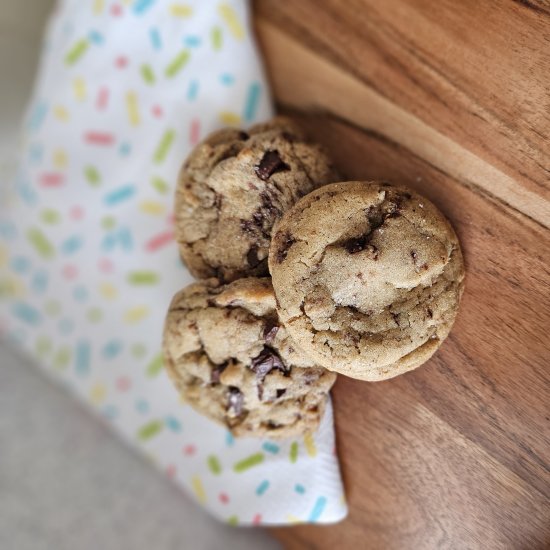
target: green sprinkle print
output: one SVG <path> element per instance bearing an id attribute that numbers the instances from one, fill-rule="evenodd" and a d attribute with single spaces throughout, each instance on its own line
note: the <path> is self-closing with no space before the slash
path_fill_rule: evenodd
<path id="1" fill-rule="evenodd" d="M 54 368 L 59 369 L 63 369 L 67 367 L 71 359 L 71 350 L 66 347 L 61 347 L 56 353 L 53 360 L 53 364 Z"/>
<path id="2" fill-rule="evenodd" d="M 68 52 L 65 58 L 65 63 L 68 65 L 72 65 L 78 61 L 84 54 L 88 48 L 89 43 L 86 39 L 82 39 L 76 43 Z"/>
<path id="3" fill-rule="evenodd" d="M 295 440 L 291 445 L 290 450 L 290 462 L 294 464 L 297 460 L 298 454 L 298 444 Z"/>
<path id="4" fill-rule="evenodd" d="M 207 460 L 207 463 L 210 470 L 214 475 L 218 475 L 221 473 L 222 469 L 219 461 L 217 457 L 213 455 L 210 455 Z"/>
<path id="5" fill-rule="evenodd" d="M 95 167 L 91 166 L 87 166 L 84 170 L 84 174 L 87 181 L 91 186 L 96 187 L 101 183 L 101 178 L 99 173 Z"/>
<path id="6" fill-rule="evenodd" d="M 154 177 L 151 182 L 152 186 L 161 194 L 165 194 L 169 191 L 169 187 L 168 185 L 162 178 L 158 177 Z"/>
<path id="7" fill-rule="evenodd" d="M 156 164 L 163 162 L 173 141 L 175 137 L 175 132 L 169 128 L 164 134 L 160 141 L 154 154 L 153 159 Z"/>
<path id="8" fill-rule="evenodd" d="M 46 209 L 41 212 L 40 217 L 43 223 L 50 225 L 54 225 L 60 222 L 60 216 L 59 214 L 56 210 L 50 209 Z"/>
<path id="9" fill-rule="evenodd" d="M 232 526 L 237 526 L 239 522 L 238 517 L 239 516 L 233 515 L 227 519 L 227 523 Z"/>
<path id="10" fill-rule="evenodd" d="M 153 377 L 159 374 L 163 367 L 163 363 L 162 354 L 158 354 L 149 364 L 147 367 L 146 373 L 148 377 Z"/>
<path id="11" fill-rule="evenodd" d="M 172 77 L 176 75 L 186 64 L 190 58 L 190 54 L 189 50 L 182 50 L 170 63 L 165 69 L 165 73 L 166 77 Z"/>
<path id="12" fill-rule="evenodd" d="M 55 254 L 54 248 L 50 242 L 41 230 L 37 228 L 30 228 L 27 233 L 27 237 L 30 243 L 34 248 L 39 255 L 46 259 L 52 258 Z"/>
<path id="13" fill-rule="evenodd" d="M 241 473 L 263 462 L 264 461 L 264 457 L 263 453 L 256 453 L 238 462 L 234 465 L 233 470 L 237 473 Z"/>
<path id="14" fill-rule="evenodd" d="M 216 26 L 212 28 L 211 35 L 212 44 L 213 48 L 215 51 L 219 51 L 222 47 L 222 31 L 220 27 Z"/>
<path id="15" fill-rule="evenodd" d="M 143 79 L 146 83 L 151 85 L 155 83 L 155 76 L 153 71 L 150 65 L 144 63 L 141 67 L 141 74 L 143 78 Z"/>
<path id="16" fill-rule="evenodd" d="M 163 426 L 163 422 L 157 421 L 153 421 L 147 424 L 146 424 L 139 429 L 137 435 L 138 439 L 143 440 L 147 440 L 155 436 L 161 431 Z"/>
<path id="17" fill-rule="evenodd" d="M 129 273 L 127 277 L 128 282 L 133 285 L 149 285 L 157 283 L 159 278 L 157 273 L 150 271 L 135 271 Z"/>

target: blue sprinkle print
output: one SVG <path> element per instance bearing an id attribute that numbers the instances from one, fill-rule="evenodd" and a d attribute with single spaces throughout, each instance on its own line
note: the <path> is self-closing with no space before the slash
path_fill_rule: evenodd
<path id="1" fill-rule="evenodd" d="M 106 359 L 111 359 L 116 357 L 120 352 L 122 348 L 121 342 L 115 340 L 111 340 L 103 347 L 102 352 L 102 356 Z"/>
<path id="2" fill-rule="evenodd" d="M 255 491 L 258 496 L 262 496 L 267 490 L 269 488 L 270 484 L 268 480 L 263 480 L 258 486 Z"/>
<path id="3" fill-rule="evenodd" d="M 151 7 L 155 2 L 155 0 L 137 0 L 134 5 L 133 8 L 134 13 L 138 14 L 142 14 L 143 13 Z"/>
<path id="4" fill-rule="evenodd" d="M 73 331 L 74 327 L 74 324 L 72 320 L 68 318 L 64 318 L 59 321 L 58 326 L 59 331 L 63 334 L 69 334 Z"/>
<path id="5" fill-rule="evenodd" d="M 11 340 L 15 343 L 20 345 L 24 343 L 27 338 L 27 333 L 21 328 L 19 328 L 12 331 L 8 334 L 8 338 Z"/>
<path id="6" fill-rule="evenodd" d="M 39 311 L 35 308 L 23 302 L 15 302 L 12 307 L 12 314 L 22 321 L 32 326 L 37 326 L 41 321 L 41 315 Z"/>
<path id="7" fill-rule="evenodd" d="M 230 447 L 234 445 L 234 438 L 231 432 L 227 432 L 226 437 L 226 445 Z"/>
<path id="8" fill-rule="evenodd" d="M 103 408 L 102 413 L 104 417 L 110 420 L 113 420 L 117 418 L 119 414 L 119 413 L 118 409 L 114 406 L 112 405 L 108 405 Z"/>
<path id="9" fill-rule="evenodd" d="M 76 301 L 80 302 L 84 302 L 87 300 L 88 296 L 88 291 L 85 287 L 81 286 L 77 286 L 73 291 L 73 297 Z"/>
<path id="10" fill-rule="evenodd" d="M 13 270 L 20 274 L 24 274 L 29 270 L 30 266 L 30 262 L 27 258 L 20 256 L 15 256 L 11 262 L 11 266 Z"/>
<path id="11" fill-rule="evenodd" d="M 24 202 L 30 206 L 35 205 L 37 198 L 36 193 L 30 184 L 22 179 L 18 178 L 16 182 L 16 189 L 20 197 Z"/>
<path id="12" fill-rule="evenodd" d="M 161 37 L 159 31 L 155 28 L 151 28 L 149 33 L 151 42 L 154 49 L 158 50 L 162 49 L 162 44 Z"/>
<path id="13" fill-rule="evenodd" d="M 82 377 L 89 375 L 90 367 L 90 344 L 86 341 L 82 340 L 77 343 L 76 347 L 75 360 L 75 369 L 77 374 Z"/>
<path id="14" fill-rule="evenodd" d="M 35 131 L 39 130 L 41 126 L 44 121 L 48 111 L 48 107 L 46 103 L 40 101 L 34 108 L 31 113 L 28 126 L 30 130 Z"/>
<path id="15" fill-rule="evenodd" d="M 169 416 L 165 418 L 165 423 L 168 429 L 169 429 L 174 432 L 179 433 L 181 430 L 181 424 L 178 419 L 172 416 Z"/>
<path id="16" fill-rule="evenodd" d="M 118 238 L 119 242 L 124 250 L 128 251 L 132 250 L 133 246 L 133 240 L 132 235 L 130 231 L 127 227 L 124 227 L 119 230 L 118 234 Z"/>
<path id="17" fill-rule="evenodd" d="M 251 122 L 255 118 L 258 106 L 260 96 L 261 88 L 259 83 L 252 83 L 249 88 L 246 100 L 244 112 L 244 117 L 243 117 L 246 122 Z"/>
<path id="18" fill-rule="evenodd" d="M 319 518 L 324 510 L 327 500 L 325 497 L 319 497 L 316 502 L 309 517 L 308 521 L 312 522 L 316 522 Z"/>
<path id="19" fill-rule="evenodd" d="M 232 74 L 228 73 L 224 73 L 220 75 L 220 82 L 224 85 L 229 86 L 233 84 L 235 80 L 234 76 Z"/>
<path id="20" fill-rule="evenodd" d="M 103 202 L 109 206 L 113 206 L 131 198 L 136 192 L 135 186 L 131 185 L 125 185 L 109 193 L 104 197 Z"/>
<path id="21" fill-rule="evenodd" d="M 273 454 L 277 454 L 280 450 L 279 446 L 271 442 L 265 442 L 262 446 L 262 447 L 265 451 L 270 453 Z"/>
<path id="22" fill-rule="evenodd" d="M 194 80 L 192 80 L 189 84 L 189 86 L 187 92 L 187 99 L 190 101 L 194 101 L 196 98 L 198 94 L 199 85 L 198 81 Z"/>
<path id="23" fill-rule="evenodd" d="M 92 30 L 91 32 L 90 30 L 88 37 L 91 42 L 95 44 L 100 45 L 104 43 L 104 38 L 102 34 L 96 31 Z"/>
<path id="24" fill-rule="evenodd" d="M 29 158 L 32 163 L 37 164 L 41 162 L 43 155 L 43 149 L 42 145 L 38 144 L 34 144 L 30 146 L 29 151 Z"/>
<path id="25" fill-rule="evenodd" d="M 145 414 L 149 412 L 149 405 L 147 401 L 143 399 L 139 399 L 136 403 L 135 407 L 138 412 L 142 414 Z"/>
<path id="26" fill-rule="evenodd" d="M 67 239 L 61 244 L 61 248 L 62 252 L 68 255 L 72 254 L 81 248 L 83 243 L 81 238 L 77 235 L 73 235 Z"/>
<path id="27" fill-rule="evenodd" d="M 49 275 L 47 271 L 38 271 L 34 273 L 31 283 L 31 286 L 34 292 L 38 294 L 45 292 L 47 290 L 49 279 Z"/>
<path id="28" fill-rule="evenodd" d="M 119 148 L 119 154 L 122 156 L 128 156 L 131 152 L 131 144 L 127 142 L 122 142 Z"/>
<path id="29" fill-rule="evenodd" d="M 295 492 L 299 494 L 304 494 L 306 490 L 304 486 L 300 484 L 296 484 L 294 488 Z"/>
<path id="30" fill-rule="evenodd" d="M 109 233 L 103 238 L 101 243 L 101 247 L 103 251 L 107 252 L 113 249 L 116 243 L 116 238 L 114 234 L 113 233 Z"/>
<path id="31" fill-rule="evenodd" d="M 0 222 L 0 236 L 7 240 L 11 240 L 16 237 L 17 233 L 16 229 L 13 223 L 9 222 Z"/>
<path id="32" fill-rule="evenodd" d="M 188 35 L 190 36 L 185 36 L 183 40 L 184 45 L 188 47 L 193 48 L 200 46 L 201 42 L 201 38 L 198 36 L 192 35 Z"/>

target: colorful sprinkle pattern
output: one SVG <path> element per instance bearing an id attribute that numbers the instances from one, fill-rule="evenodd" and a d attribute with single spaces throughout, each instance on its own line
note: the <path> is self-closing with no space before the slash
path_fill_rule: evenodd
<path id="1" fill-rule="evenodd" d="M 290 441 L 240 440 L 182 404 L 163 370 L 160 343 L 165 311 L 173 293 L 192 280 L 179 261 L 171 213 L 175 177 L 184 156 L 203 136 L 223 124 L 247 125 L 271 116 L 271 105 L 262 70 L 249 29 L 248 5 L 242 0 L 222 1 L 118 0 L 62 0 L 48 30 L 41 74 L 24 129 L 20 169 L 8 197 L 0 200 L 0 333 L 34 355 L 45 370 L 68 386 L 212 513 L 231 525 L 337 521 L 347 514 L 334 444 L 332 413 L 330 406 L 317 435 Z"/>

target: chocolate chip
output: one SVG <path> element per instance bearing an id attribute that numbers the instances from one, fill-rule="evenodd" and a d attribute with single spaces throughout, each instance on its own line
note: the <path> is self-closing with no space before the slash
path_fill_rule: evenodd
<path id="1" fill-rule="evenodd" d="M 286 393 L 286 389 L 279 389 L 277 390 L 276 391 L 276 397 L 277 399 L 281 397 Z"/>
<path id="2" fill-rule="evenodd" d="M 221 208 L 222 200 L 222 195 L 215 193 L 214 203 L 214 207 L 218 210 Z"/>
<path id="3" fill-rule="evenodd" d="M 234 412 L 235 415 L 239 416 L 243 412 L 244 396 L 238 388 L 231 386 L 228 390 L 228 399 L 227 410 Z"/>
<path id="4" fill-rule="evenodd" d="M 245 140 L 249 139 L 249 134 L 243 131 L 240 131 L 238 137 L 241 140 Z"/>
<path id="5" fill-rule="evenodd" d="M 434 318 L 433 317 L 433 312 L 429 307 L 427 310 L 427 314 L 430 319 Z"/>
<path id="6" fill-rule="evenodd" d="M 245 220 L 241 219 L 240 222 L 240 228 L 247 232 L 254 232 L 254 225 L 252 220 Z"/>
<path id="7" fill-rule="evenodd" d="M 262 351 L 257 357 L 252 359 L 251 366 L 251 370 L 256 373 L 256 375 L 259 380 L 263 380 L 267 374 L 271 372 L 274 368 L 280 370 L 283 374 L 288 375 L 290 371 L 283 362 L 280 356 L 273 350 L 265 346 Z"/>
<path id="8" fill-rule="evenodd" d="M 259 164 L 254 167 L 257 176 L 264 181 L 268 180 L 274 173 L 290 170 L 290 166 L 282 160 L 277 150 L 273 150 L 265 152 Z"/>
<path id="9" fill-rule="evenodd" d="M 414 263 L 416 264 L 416 261 L 418 257 L 417 252 L 411 249 L 410 254 L 412 258 Z"/>
<path id="10" fill-rule="evenodd" d="M 296 241 L 290 233 L 286 233 L 280 240 L 279 249 L 278 247 L 276 258 L 278 263 L 282 263 L 286 259 L 288 252 L 291 247 Z"/>
<path id="11" fill-rule="evenodd" d="M 270 421 L 267 422 L 267 427 L 270 429 L 277 429 L 281 427 L 283 425 L 279 424 L 278 424 L 270 420 Z"/>
<path id="12" fill-rule="evenodd" d="M 349 252 L 347 253 L 354 254 L 366 250 L 370 252 L 373 259 L 377 260 L 379 255 L 377 247 L 373 245 L 369 244 L 372 233 L 368 235 L 363 236 L 356 238 L 350 239 L 343 243 L 343 247 Z"/>
<path id="13" fill-rule="evenodd" d="M 268 321 L 265 326 L 264 328 L 263 335 L 265 342 L 269 344 L 272 343 L 279 329 L 279 326 L 272 321 Z"/>
<path id="14" fill-rule="evenodd" d="M 247 254 L 247 261 L 249 265 L 249 266 L 253 268 L 258 266 L 261 261 L 258 257 L 258 247 L 254 245 L 249 249 L 249 250 Z"/>
<path id="15" fill-rule="evenodd" d="M 211 376 L 210 380 L 211 384 L 216 384 L 220 383 L 220 376 L 227 366 L 227 363 L 224 363 L 224 364 L 214 367 L 211 372 Z"/>

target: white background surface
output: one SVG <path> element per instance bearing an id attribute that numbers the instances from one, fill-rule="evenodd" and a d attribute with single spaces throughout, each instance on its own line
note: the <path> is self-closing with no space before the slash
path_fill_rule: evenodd
<path id="1" fill-rule="evenodd" d="M 71 397 L 44 377 L 30 362 L 5 345 L 0 343 L 0 548 L 22 550 L 153 549 L 157 550 L 180 549 L 273 549 L 279 546 L 261 530 L 230 528 L 211 519 L 142 458 L 128 449 Z M 18 123 L 29 95 L 39 52 L 43 22 L 53 3 L 49 0 L 0 0 L 0 159 L 4 159 L 16 149 Z M 8 166 L 0 162 L 0 184 L 5 185 Z"/>

